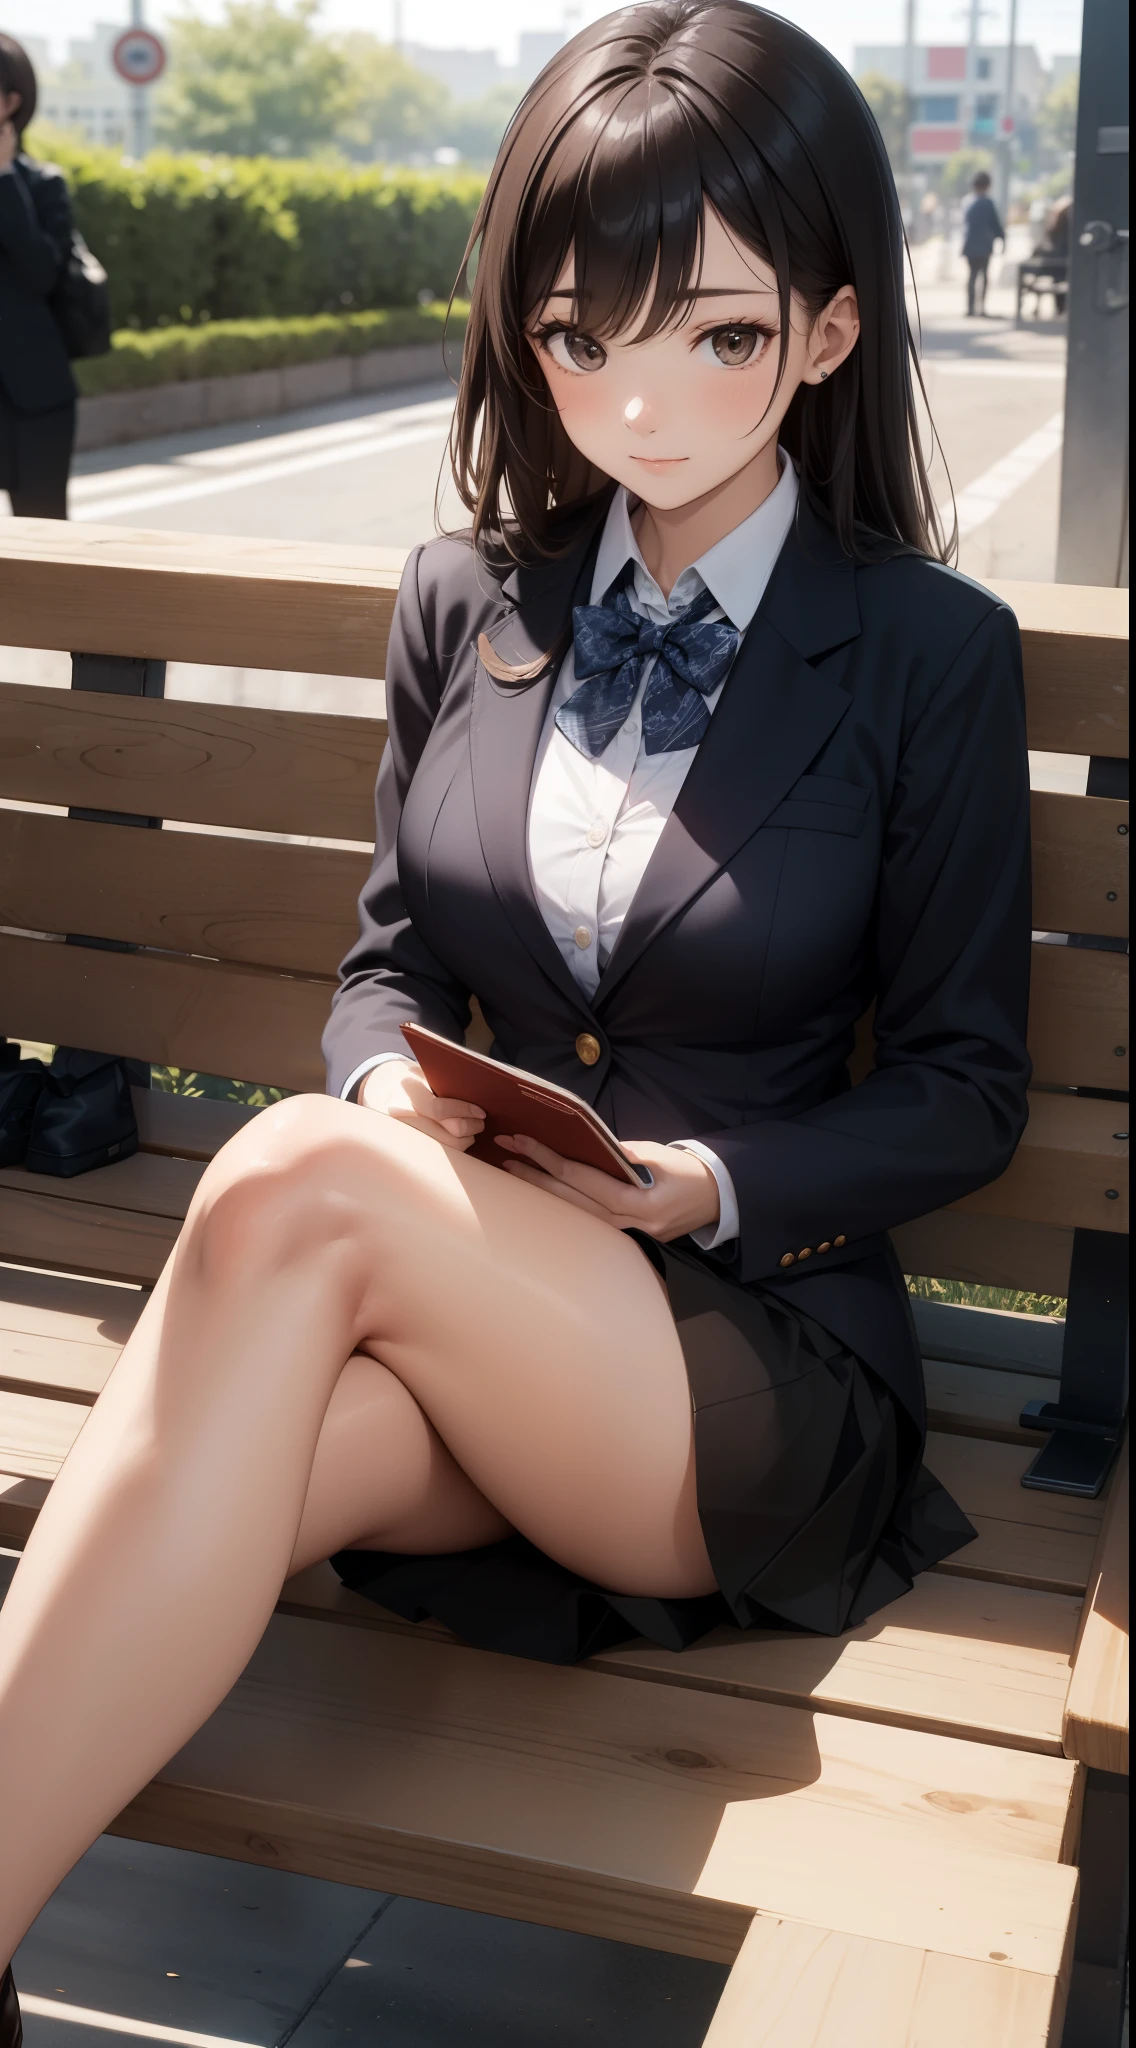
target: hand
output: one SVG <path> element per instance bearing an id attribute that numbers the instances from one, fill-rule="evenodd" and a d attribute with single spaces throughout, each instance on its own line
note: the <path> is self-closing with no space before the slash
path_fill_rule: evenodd
<path id="1" fill-rule="evenodd" d="M 399 1058 L 386 1061 L 366 1074 L 359 1092 L 359 1101 L 363 1106 L 389 1116 L 429 1135 L 450 1149 L 466 1152 L 484 1127 L 484 1111 L 476 1105 L 460 1100 L 436 1097 L 418 1063 Z"/>
<path id="2" fill-rule="evenodd" d="M 7 171 L 11 166 L 19 150 L 19 138 L 14 123 L 6 117 L 0 123 L 0 171 Z"/>
<path id="3" fill-rule="evenodd" d="M 649 1142 L 624 1142 L 622 1148 L 632 1160 L 648 1165 L 655 1181 L 651 1188 L 633 1186 L 592 1167 L 569 1161 L 530 1138 L 517 1136 L 495 1140 L 512 1155 L 504 1170 L 582 1209 L 619 1229 L 636 1228 L 663 1243 L 719 1221 L 720 1201 L 717 1183 L 709 1167 L 693 1153 Z"/>

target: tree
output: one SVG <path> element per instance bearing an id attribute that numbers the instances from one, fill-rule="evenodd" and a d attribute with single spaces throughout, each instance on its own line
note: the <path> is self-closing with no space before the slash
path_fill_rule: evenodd
<path id="1" fill-rule="evenodd" d="M 450 95 L 442 83 L 407 62 L 397 51 L 360 31 L 338 39 L 335 46 L 345 63 L 347 80 L 347 109 L 338 127 L 338 138 L 347 153 L 370 160 L 395 159 L 428 152 L 449 140 Z"/>
<path id="2" fill-rule="evenodd" d="M 171 23 L 171 60 L 167 83 L 160 98 L 156 125 L 160 137 L 175 147 L 239 155 L 302 155 L 329 144 L 352 112 L 348 60 L 341 50 L 318 34 L 315 25 L 322 0 L 227 0 L 222 21 L 213 24 L 190 11 Z"/>
<path id="3" fill-rule="evenodd" d="M 909 119 L 908 96 L 904 86 L 883 74 L 871 71 L 856 81 L 879 127 L 892 168 L 902 167 L 906 154 L 906 138 Z"/>
<path id="4" fill-rule="evenodd" d="M 1063 155 L 1073 154 L 1075 148 L 1077 115 L 1079 92 L 1079 73 L 1072 72 L 1048 94 L 1038 110 L 1038 125 L 1043 141 L 1052 152 Z"/>
<path id="5" fill-rule="evenodd" d="M 988 172 L 993 178 L 994 164 L 991 152 L 978 148 L 964 148 L 957 151 L 947 159 L 937 181 L 940 196 L 948 200 L 962 197 L 970 188 L 976 174 L 980 171 Z"/>
<path id="6" fill-rule="evenodd" d="M 478 100 L 461 102 L 454 106 L 447 120 L 445 140 L 457 149 L 464 160 L 473 164 L 492 164 L 508 123 L 522 95 L 521 86 L 505 83 L 493 87 Z"/>

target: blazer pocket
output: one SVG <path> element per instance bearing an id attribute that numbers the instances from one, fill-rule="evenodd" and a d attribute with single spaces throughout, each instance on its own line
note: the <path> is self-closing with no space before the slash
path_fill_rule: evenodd
<path id="1" fill-rule="evenodd" d="M 870 800 L 870 791 L 856 784 L 832 777 L 806 774 L 798 780 L 788 795 L 768 817 L 767 826 L 792 827 L 837 833 L 846 836 L 859 836 L 863 830 Z"/>

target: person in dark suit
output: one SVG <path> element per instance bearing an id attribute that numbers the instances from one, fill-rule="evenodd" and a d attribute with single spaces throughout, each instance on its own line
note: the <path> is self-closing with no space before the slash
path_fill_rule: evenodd
<path id="1" fill-rule="evenodd" d="M 1024 1125 L 1030 929 L 1027 766 L 1018 634 L 1007 607 L 951 570 L 920 453 L 898 204 L 874 121 L 845 71 L 802 32 L 741 0 L 650 0 L 589 26 L 552 60 L 513 120 L 474 228 L 477 264 L 451 453 L 473 527 L 414 551 L 404 574 L 385 663 L 390 740 L 378 779 L 376 859 L 326 1035 L 329 1093 L 267 1109 L 206 1169 L 174 1257 L 49 1499 L 0 1619 L 10 1676 L 0 1720 L 0 1801 L 16 1851 L 0 1850 L 0 1957 L 70 1859 L 216 1704 L 248 1656 L 290 1570 L 332 1555 L 346 1582 L 408 1616 L 436 1615 L 480 1645 L 566 1662 L 640 1631 L 678 1650 L 715 1623 L 839 1632 L 882 1607 L 974 1532 L 922 1461 L 925 1415 L 918 1346 L 888 1228 L 960 1197 L 1005 1169 Z M 468 1154 L 484 1120 L 478 1103 L 434 1096 L 399 1032 L 408 1019 L 460 1040 L 476 995 L 499 1057 L 594 1103 L 651 1183 L 632 1188 L 515 1135 L 496 1166 Z M 875 1071 L 851 1086 L 854 1027 L 874 1002 Z M 81 1766 L 72 1769 L 68 1700 L 82 1701 Z"/>
<path id="2" fill-rule="evenodd" d="M 996 243 L 1000 241 L 1005 248 L 1005 230 L 991 193 L 991 178 L 985 171 L 978 171 L 972 182 L 972 194 L 964 210 L 964 229 L 962 253 L 968 265 L 967 304 L 967 317 L 984 317 L 989 263 Z"/>
<path id="3" fill-rule="evenodd" d="M 17 516 L 63 519 L 67 517 L 67 486 L 75 434 L 76 387 L 62 333 L 49 303 L 70 255 L 73 229 L 66 179 L 56 167 L 36 162 L 22 151 L 22 137 L 36 109 L 36 84 L 33 66 L 19 43 L 0 34 L 0 489 L 6 489 Z"/>

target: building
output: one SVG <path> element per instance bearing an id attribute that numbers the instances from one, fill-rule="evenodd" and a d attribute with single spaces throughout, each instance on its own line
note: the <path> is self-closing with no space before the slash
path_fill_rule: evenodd
<path id="1" fill-rule="evenodd" d="M 935 170 L 960 149 L 973 146 L 993 148 L 999 140 L 1033 120 L 1053 81 L 1033 45 L 1017 44 L 1013 51 L 1013 107 L 1007 104 L 1008 46 L 978 46 L 956 45 L 915 45 L 912 51 L 911 89 L 914 115 L 910 131 L 910 158 L 913 168 Z M 907 49 L 903 44 L 855 46 L 854 75 L 878 74 L 905 85 Z"/>
<path id="2" fill-rule="evenodd" d="M 409 63 L 441 82 L 457 102 L 478 100 L 495 87 L 509 85 L 527 88 L 567 38 L 564 31 L 532 31 L 521 31 L 516 66 L 502 65 L 494 49 L 446 49 L 407 43 L 401 44 L 401 53 Z"/>
<path id="3" fill-rule="evenodd" d="M 46 62 L 39 71 L 39 113 L 44 122 L 83 136 L 88 142 L 119 148 L 127 147 L 132 136 L 133 98 L 138 89 L 123 82 L 114 70 L 110 55 L 114 44 L 123 32 L 123 22 L 95 24 L 90 37 L 69 41 L 66 64 L 53 70 Z"/>

